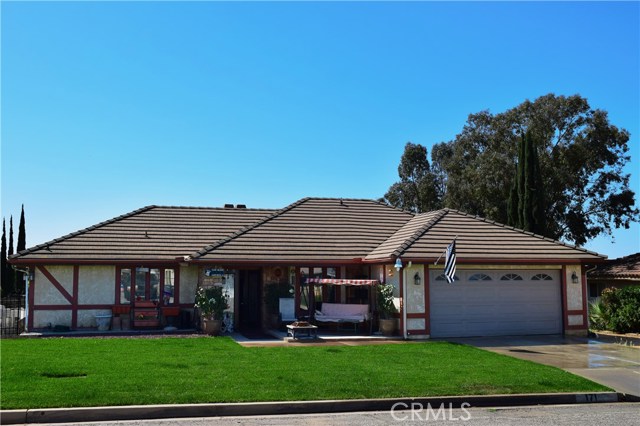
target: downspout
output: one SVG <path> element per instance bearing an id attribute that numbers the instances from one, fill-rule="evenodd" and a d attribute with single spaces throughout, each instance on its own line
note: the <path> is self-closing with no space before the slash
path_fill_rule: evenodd
<path id="1" fill-rule="evenodd" d="M 407 301 L 406 296 L 407 292 L 406 287 L 407 289 L 406 282 L 406 268 L 402 268 L 402 290 L 403 288 L 402 297 L 402 305 L 403 327 L 403 337 L 405 340 L 408 339 L 407 326 Z"/>
<path id="2" fill-rule="evenodd" d="M 24 274 L 25 286 L 25 324 L 24 328 L 25 332 L 29 332 L 28 326 L 29 328 L 29 317 L 30 313 L 29 308 L 29 297 L 30 277 L 31 277 L 29 268 L 25 269 L 21 269 L 14 266 L 12 266 L 14 270 L 20 272 Z"/>

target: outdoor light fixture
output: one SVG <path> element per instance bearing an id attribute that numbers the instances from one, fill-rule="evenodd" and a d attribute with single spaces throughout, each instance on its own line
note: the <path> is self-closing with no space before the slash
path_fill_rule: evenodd
<path id="1" fill-rule="evenodd" d="M 397 257 L 395 263 L 394 267 L 395 267 L 398 272 L 402 267 L 402 261 L 400 257 Z"/>
<path id="2" fill-rule="evenodd" d="M 576 284 L 580 281 L 579 280 L 578 276 L 575 271 L 573 271 L 571 277 L 572 283 Z"/>
<path id="3" fill-rule="evenodd" d="M 421 284 L 421 278 L 419 274 L 419 273 L 416 272 L 415 276 L 414 274 L 414 284 L 418 286 Z"/>

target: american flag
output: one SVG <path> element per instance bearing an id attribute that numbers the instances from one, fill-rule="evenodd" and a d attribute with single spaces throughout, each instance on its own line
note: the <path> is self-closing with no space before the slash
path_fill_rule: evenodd
<path id="1" fill-rule="evenodd" d="M 446 254 L 446 258 L 445 262 L 444 273 L 445 277 L 450 284 L 454 282 L 456 270 L 456 254 L 455 240 L 447 247 Z"/>

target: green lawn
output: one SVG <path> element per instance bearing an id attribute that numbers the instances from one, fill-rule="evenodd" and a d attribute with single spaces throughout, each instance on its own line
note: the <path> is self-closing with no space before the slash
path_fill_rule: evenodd
<path id="1" fill-rule="evenodd" d="M 3 339 L 1 343 L 1 409 L 116 405 L 338 399 L 543 392 L 604 391 L 610 389 L 558 369 L 492 353 L 468 346 L 439 342 L 361 346 L 306 346 L 246 348 L 227 338 L 202 338 L 122 339 L 62 338 L 52 339 Z"/>

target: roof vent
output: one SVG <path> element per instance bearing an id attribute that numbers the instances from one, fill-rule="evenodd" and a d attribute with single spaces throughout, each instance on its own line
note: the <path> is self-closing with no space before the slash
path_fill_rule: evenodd
<path id="1" fill-rule="evenodd" d="M 234 208 L 234 205 L 232 204 L 224 204 L 224 208 Z"/>
<path id="2" fill-rule="evenodd" d="M 236 207 L 238 209 L 245 209 L 248 207 L 244 204 L 237 204 Z"/>

